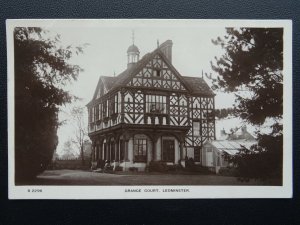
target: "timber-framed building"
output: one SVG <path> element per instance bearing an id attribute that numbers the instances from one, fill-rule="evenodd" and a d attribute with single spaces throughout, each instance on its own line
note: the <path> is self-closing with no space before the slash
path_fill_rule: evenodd
<path id="1" fill-rule="evenodd" d="M 215 139 L 214 94 L 203 78 L 182 76 L 172 64 L 172 41 L 168 40 L 152 51 L 139 59 L 139 48 L 133 44 L 127 50 L 128 60 L 127 69 L 117 76 L 113 77 L 105 76 L 100 76 L 93 98 L 87 105 L 89 116 L 89 123 L 88 128 L 89 136 L 92 141 L 92 164 L 96 165 L 99 160 L 108 160 L 123 170 L 127 170 L 133 167 L 142 172 L 151 161 L 163 161 L 171 165 L 183 163 L 186 157 L 193 158 L 196 163 L 201 164 L 202 160 L 202 147 L 204 142 Z"/>

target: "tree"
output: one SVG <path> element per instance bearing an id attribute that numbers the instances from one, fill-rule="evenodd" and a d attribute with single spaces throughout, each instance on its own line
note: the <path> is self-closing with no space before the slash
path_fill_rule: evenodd
<path id="1" fill-rule="evenodd" d="M 53 40 L 44 38 L 46 33 L 42 28 L 36 27 L 17 27 L 14 31 L 14 54 L 15 76 L 15 179 L 16 183 L 25 182 L 33 178 L 38 174 L 45 170 L 47 166 L 51 161 L 54 152 L 58 143 L 57 130 L 59 125 L 58 116 L 59 106 L 71 102 L 72 97 L 68 92 L 63 89 L 64 85 L 76 79 L 81 69 L 79 66 L 70 64 L 69 60 L 75 52 L 78 53 L 82 52 L 82 47 L 73 48 L 69 46 L 66 48 L 59 47 L 60 41 L 60 37 L 58 34 Z"/>
<path id="2" fill-rule="evenodd" d="M 211 40 L 216 45 L 220 45 L 226 52 L 219 58 L 215 57 L 215 63 L 211 63 L 212 69 L 220 75 L 213 82 L 213 87 L 226 92 L 233 92 L 238 91 L 243 94 L 236 94 L 235 114 L 248 122 L 252 124 L 259 125 L 264 124 L 266 120 L 272 118 L 273 123 L 271 126 L 272 132 L 266 135 L 258 134 L 258 144 L 252 147 L 251 152 L 242 151 L 230 160 L 237 166 L 240 177 L 253 178 L 263 178 L 274 175 L 281 176 L 282 172 L 282 153 L 283 149 L 282 142 L 282 124 L 281 122 L 283 110 L 283 76 L 282 72 L 283 66 L 283 28 L 227 28 L 227 33 L 224 38 L 217 37 L 217 40 Z M 260 169 L 260 173 L 254 172 Z"/>
<path id="3" fill-rule="evenodd" d="M 73 140 L 73 143 L 78 147 L 80 154 L 81 159 L 82 161 L 82 165 L 84 165 L 84 144 L 87 139 L 87 127 L 84 121 L 84 115 L 85 109 L 81 107 L 74 107 L 71 111 L 71 115 L 73 124 L 75 128 L 75 136 Z"/>
<path id="4" fill-rule="evenodd" d="M 65 142 L 64 145 L 63 149 L 63 153 L 61 157 L 63 159 L 72 159 L 76 158 L 76 155 L 74 153 L 72 140 L 69 140 Z"/>

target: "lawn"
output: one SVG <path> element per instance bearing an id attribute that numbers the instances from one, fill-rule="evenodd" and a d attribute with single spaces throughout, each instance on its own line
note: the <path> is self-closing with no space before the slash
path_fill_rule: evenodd
<path id="1" fill-rule="evenodd" d="M 238 181 L 236 177 L 232 177 L 215 175 L 202 175 L 193 173 L 187 174 L 178 174 L 174 173 L 170 174 L 156 173 L 120 173 L 116 174 L 102 173 L 97 173 L 89 171 L 73 170 L 47 170 L 36 178 L 35 180 L 25 185 L 37 185 L 109 185 L 260 185 L 277 186 L 282 184 L 279 180 L 269 180 L 263 181 L 251 180 L 248 182 L 244 182 Z"/>

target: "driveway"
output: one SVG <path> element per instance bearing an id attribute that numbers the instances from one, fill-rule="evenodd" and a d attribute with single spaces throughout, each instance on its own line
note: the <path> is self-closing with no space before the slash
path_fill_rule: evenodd
<path id="1" fill-rule="evenodd" d="M 38 176 L 36 180 L 30 184 L 37 185 L 273 185 L 281 185 L 277 180 L 259 181 L 252 180 L 249 182 L 242 182 L 238 181 L 236 177 L 221 176 L 215 175 L 184 174 L 150 174 L 152 173 L 142 174 L 137 173 L 135 174 L 119 174 L 97 173 L 88 171 L 72 170 L 48 170 Z"/>

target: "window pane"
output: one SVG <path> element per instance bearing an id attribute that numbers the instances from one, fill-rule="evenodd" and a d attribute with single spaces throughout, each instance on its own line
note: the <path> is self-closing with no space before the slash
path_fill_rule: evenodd
<path id="1" fill-rule="evenodd" d="M 146 148 L 147 144 L 146 146 L 147 140 L 145 139 L 136 139 L 137 141 L 135 145 L 134 146 L 134 150 L 135 160 L 138 161 L 146 161 L 146 154 L 147 150 Z"/>
<path id="2" fill-rule="evenodd" d="M 137 155 L 138 155 L 138 145 L 134 145 L 134 154 Z"/>
<path id="3" fill-rule="evenodd" d="M 194 136 L 200 136 L 200 123 L 198 122 L 193 122 L 193 132 Z"/>

